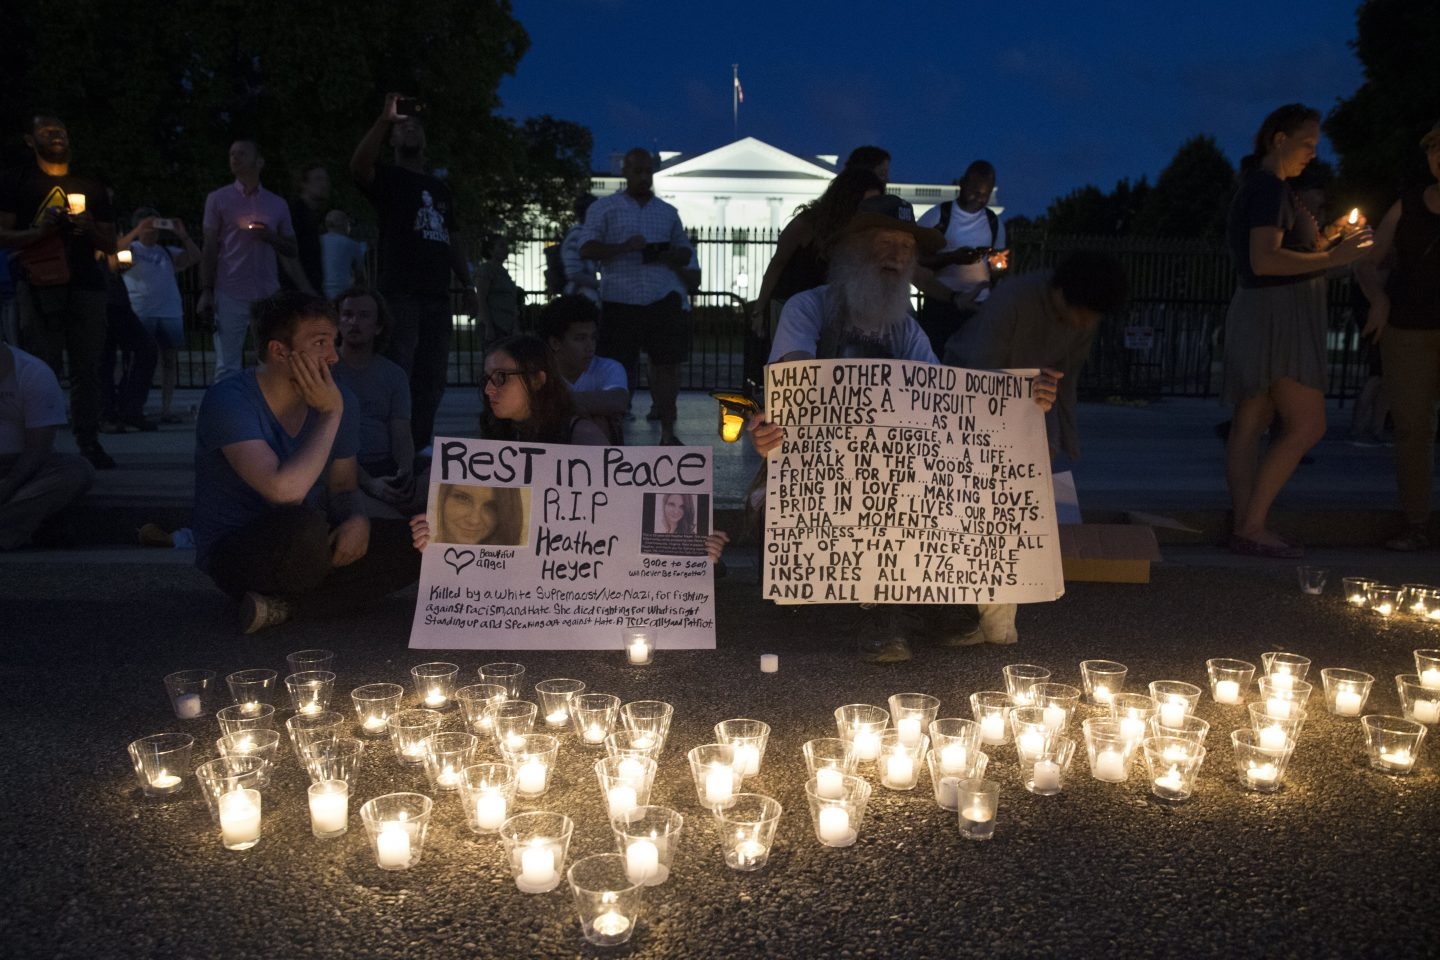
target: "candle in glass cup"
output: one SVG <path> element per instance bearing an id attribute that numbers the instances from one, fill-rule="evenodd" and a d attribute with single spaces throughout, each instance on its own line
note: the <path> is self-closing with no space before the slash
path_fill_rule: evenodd
<path id="1" fill-rule="evenodd" d="M 729 802 L 733 795 L 733 774 L 730 768 L 715 763 L 705 775 L 704 786 L 706 803 L 718 805 Z"/>
<path id="2" fill-rule="evenodd" d="M 1056 790 L 1060 785 L 1060 766 L 1050 759 L 1042 759 L 1035 762 L 1033 769 L 1033 782 L 1035 790 Z"/>
<path id="3" fill-rule="evenodd" d="M 537 759 L 530 759 L 521 764 L 517 771 L 516 779 L 519 792 L 525 794 L 538 794 L 544 792 L 546 784 L 547 772 L 544 762 Z"/>
<path id="4" fill-rule="evenodd" d="M 658 847 L 652 842 L 644 839 L 638 839 L 629 843 L 626 848 L 626 874 L 631 883 L 644 883 L 654 876 L 660 867 Z"/>
<path id="5" fill-rule="evenodd" d="M 521 852 L 521 872 L 520 881 L 527 886 L 537 888 L 546 887 L 554 882 L 556 873 L 554 852 L 552 848 L 542 840 L 537 838 L 531 845 Z"/>
<path id="6" fill-rule="evenodd" d="M 1220 680 L 1216 682 L 1214 698 L 1217 702 L 1227 704 L 1240 704 L 1240 687 L 1238 682 L 1233 680 Z"/>
<path id="7" fill-rule="evenodd" d="M 498 791 L 489 791 L 480 795 L 476 800 L 476 824 L 483 830 L 498 830 L 506 819 L 507 813 L 507 803 L 505 795 Z"/>
<path id="8" fill-rule="evenodd" d="M 819 810 L 818 823 L 818 833 L 821 840 L 827 843 L 841 843 L 851 838 L 850 817 L 848 811 L 841 807 L 825 807 Z"/>
<path id="9" fill-rule="evenodd" d="M 404 868 L 409 866 L 411 855 L 410 835 L 402 821 L 386 821 L 376 838 L 377 860 L 379 866 L 387 868 Z"/>
<path id="10" fill-rule="evenodd" d="M 637 804 L 637 793 L 634 787 L 627 784 L 621 783 L 609 788 L 607 795 L 607 804 L 609 816 L 612 820 L 627 817 L 633 812 Z"/>
<path id="11" fill-rule="evenodd" d="M 84 193 L 65 193 L 68 213 L 72 216 L 79 215 L 85 213 L 87 207 L 86 196 Z"/>
<path id="12" fill-rule="evenodd" d="M 857 759 L 863 761 L 875 761 L 879 756 L 881 745 L 881 738 L 877 732 L 870 730 L 860 730 L 855 733 L 853 740 Z"/>
<path id="13" fill-rule="evenodd" d="M 843 773 L 837 769 L 827 767 L 816 769 L 816 795 L 823 799 L 838 799 L 844 796 Z"/>

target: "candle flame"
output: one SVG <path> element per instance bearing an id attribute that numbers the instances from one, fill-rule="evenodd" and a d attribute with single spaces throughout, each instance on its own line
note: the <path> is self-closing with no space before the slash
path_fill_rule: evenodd
<path id="1" fill-rule="evenodd" d="M 1359 215 L 1358 208 L 1352 208 L 1348 218 L 1348 222 L 1351 226 L 1357 224 Z"/>

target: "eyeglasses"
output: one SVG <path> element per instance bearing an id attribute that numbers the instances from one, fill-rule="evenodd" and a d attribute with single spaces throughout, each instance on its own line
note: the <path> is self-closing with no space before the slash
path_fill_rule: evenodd
<path id="1" fill-rule="evenodd" d="M 497 390 L 503 389 L 510 378 L 522 375 L 523 371 L 516 369 L 509 369 L 507 370 L 496 370 L 482 377 L 482 382 L 494 386 Z"/>

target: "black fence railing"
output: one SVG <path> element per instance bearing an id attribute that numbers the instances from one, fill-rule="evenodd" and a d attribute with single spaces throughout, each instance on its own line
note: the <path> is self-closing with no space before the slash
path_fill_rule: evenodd
<path id="1" fill-rule="evenodd" d="M 1119 315 L 1105 318 L 1079 385 L 1083 397 L 1217 396 L 1225 314 L 1233 289 L 1233 268 L 1227 252 L 1218 245 L 1189 240 L 1061 236 L 1028 231 L 1010 236 L 1011 275 L 1052 266 L 1072 249 L 1097 249 L 1112 253 L 1125 264 L 1130 279 L 1131 301 Z M 739 387 L 745 378 L 746 301 L 753 298 L 776 245 L 777 231 L 707 228 L 691 231 L 701 268 L 703 292 L 694 298 L 692 313 L 693 344 L 690 359 L 681 369 L 684 389 L 710 390 Z M 1356 394 L 1366 375 L 1367 365 L 1349 279 L 1330 281 L 1328 395 L 1345 399 Z M 507 267 L 527 295 L 520 325 L 531 330 L 547 298 L 543 291 L 544 248 L 555 241 L 546 237 L 516 237 Z M 197 279 L 193 269 L 181 280 L 186 309 L 187 348 L 181 353 L 180 386 L 203 387 L 213 378 L 213 348 L 209 333 L 193 319 Z M 480 334 L 463 308 L 460 290 L 453 290 L 452 307 L 456 320 L 448 380 L 453 387 L 477 384 L 483 363 Z M 642 362 L 639 387 L 647 385 Z"/>

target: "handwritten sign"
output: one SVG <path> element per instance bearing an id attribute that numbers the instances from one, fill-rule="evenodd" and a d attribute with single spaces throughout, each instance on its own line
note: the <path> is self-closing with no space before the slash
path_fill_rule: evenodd
<path id="1" fill-rule="evenodd" d="M 410 647 L 432 649 L 619 649 L 623 625 L 655 626 L 659 648 L 715 648 L 713 574 L 704 546 L 711 527 L 712 467 L 709 448 L 563 446 L 436 437 L 427 515 L 432 540 L 425 551 Z"/>
<path id="2" fill-rule="evenodd" d="M 765 408 L 771 421 L 785 428 L 785 441 L 768 457 L 764 597 L 780 603 L 824 602 L 934 604 L 1031 602 L 1054 599 L 1064 591 L 1043 414 L 1030 395 L 1032 371 L 980 371 L 904 361 L 859 359 L 771 363 L 766 373 Z"/>

